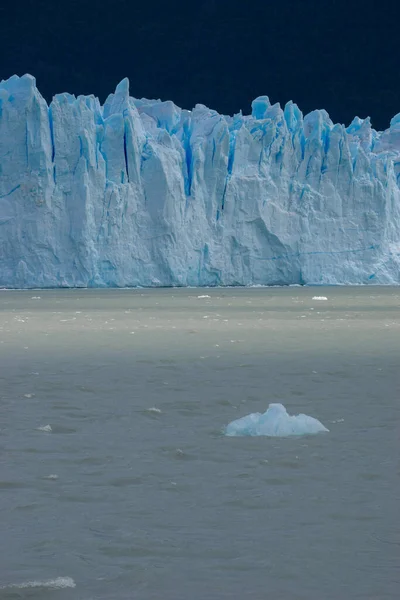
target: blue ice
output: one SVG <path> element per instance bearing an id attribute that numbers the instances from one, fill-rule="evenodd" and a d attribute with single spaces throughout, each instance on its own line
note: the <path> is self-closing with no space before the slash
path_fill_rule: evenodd
<path id="1" fill-rule="evenodd" d="M 281 403 L 271 403 L 265 413 L 253 413 L 229 423 L 224 432 L 228 436 L 262 436 L 281 437 L 307 435 L 320 433 L 329 431 L 320 421 L 313 417 L 302 414 L 294 416 L 288 414 L 286 408 Z"/>
<path id="2" fill-rule="evenodd" d="M 102 105 L 94 96 L 55 95 L 49 106 L 38 90 L 33 76 L 25 75 L 0 81 L 0 288 L 214 286 L 285 285 L 294 284 L 400 284 L 400 113 L 393 118 L 388 129 L 380 132 L 373 130 L 370 119 L 355 118 L 349 126 L 334 124 L 325 110 L 314 111 L 304 116 L 296 104 L 272 104 L 266 95 L 253 100 L 251 115 L 224 116 L 198 103 L 193 110 L 182 109 L 167 101 L 131 98 L 128 79 L 124 79 Z"/>

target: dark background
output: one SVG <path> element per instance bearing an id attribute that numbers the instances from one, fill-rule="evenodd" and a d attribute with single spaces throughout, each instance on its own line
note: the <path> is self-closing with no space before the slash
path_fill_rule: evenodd
<path id="1" fill-rule="evenodd" d="M 53 94 L 66 91 L 76 94 L 94 93 L 103 101 L 123 77 L 129 76 L 132 96 L 140 97 L 170 99 L 183 108 L 191 108 L 199 102 L 224 113 L 249 112 L 252 99 L 258 95 L 268 94 L 272 102 L 294 100 L 305 113 L 317 108 L 326 108 L 333 120 L 348 124 L 354 116 L 371 116 L 374 128 L 381 129 L 388 127 L 390 118 L 400 110 L 400 1 L 386 0 L 291 0 L 285 1 L 255 0 L 251 1 L 201 0 L 184 2 L 173 0 L 110 0 L 106 3 L 92 0 L 17 0 L 13 2 L 0 0 L 0 79 L 27 72 L 35 75 L 40 92 L 50 101 Z"/>

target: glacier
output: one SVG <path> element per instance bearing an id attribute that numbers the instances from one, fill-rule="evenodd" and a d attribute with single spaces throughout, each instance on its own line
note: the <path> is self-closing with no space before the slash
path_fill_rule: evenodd
<path id="1" fill-rule="evenodd" d="M 14 76 L 0 83 L 0 288 L 283 285 L 292 284 L 398 284 L 400 276 L 400 113 L 393 118 L 387 131 L 376 132 L 368 119 L 355 118 L 348 127 L 333 123 L 325 110 L 315 110 L 304 117 L 297 105 L 289 101 L 283 109 L 263 95 L 252 102 L 252 115 L 223 116 L 199 103 L 192 111 L 180 109 L 170 101 L 135 99 L 129 95 L 129 80 L 124 79 L 102 105 L 95 96 L 56 95 L 49 105 L 39 93 L 33 75 Z"/>
<path id="2" fill-rule="evenodd" d="M 312 417 L 302 414 L 294 416 L 289 415 L 285 407 L 279 403 L 271 403 L 265 413 L 253 413 L 232 422 L 225 428 L 224 432 L 226 436 L 234 437 L 237 436 L 259 436 L 282 437 L 308 435 L 329 431 L 320 421 Z"/>

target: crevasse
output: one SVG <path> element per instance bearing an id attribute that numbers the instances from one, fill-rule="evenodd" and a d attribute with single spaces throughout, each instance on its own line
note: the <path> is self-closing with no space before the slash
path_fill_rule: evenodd
<path id="1" fill-rule="evenodd" d="M 389 129 L 380 133 L 372 129 L 370 120 L 355 118 L 349 127 L 333 123 L 323 109 L 305 115 L 290 101 L 283 110 L 264 96 L 253 101 L 251 115 L 224 116 L 199 104 L 192 111 L 182 110 L 170 102 L 130 98 L 128 80 L 123 80 L 102 106 L 95 96 L 56 95 L 49 107 L 41 95 L 32 76 L 14 77 L 0 83 L 0 287 L 170 286 L 400 283 L 400 114 L 393 117 Z"/>

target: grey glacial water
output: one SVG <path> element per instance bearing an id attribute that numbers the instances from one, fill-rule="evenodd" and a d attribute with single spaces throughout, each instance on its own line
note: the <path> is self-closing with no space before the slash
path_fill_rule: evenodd
<path id="1" fill-rule="evenodd" d="M 141 600 L 272 599 L 324 600 L 397 598 L 400 585 L 399 393 L 400 337 L 400 290 L 395 288 L 354 288 L 83 290 L 0 292 L 0 598 Z M 234 419 L 256 411 L 264 412 L 270 402 L 282 402 L 291 414 L 302 412 L 320 419 L 330 433 L 298 438 L 227 438 L 220 429 Z M 325 296 L 329 300 L 313 300 L 313 296 Z"/>

